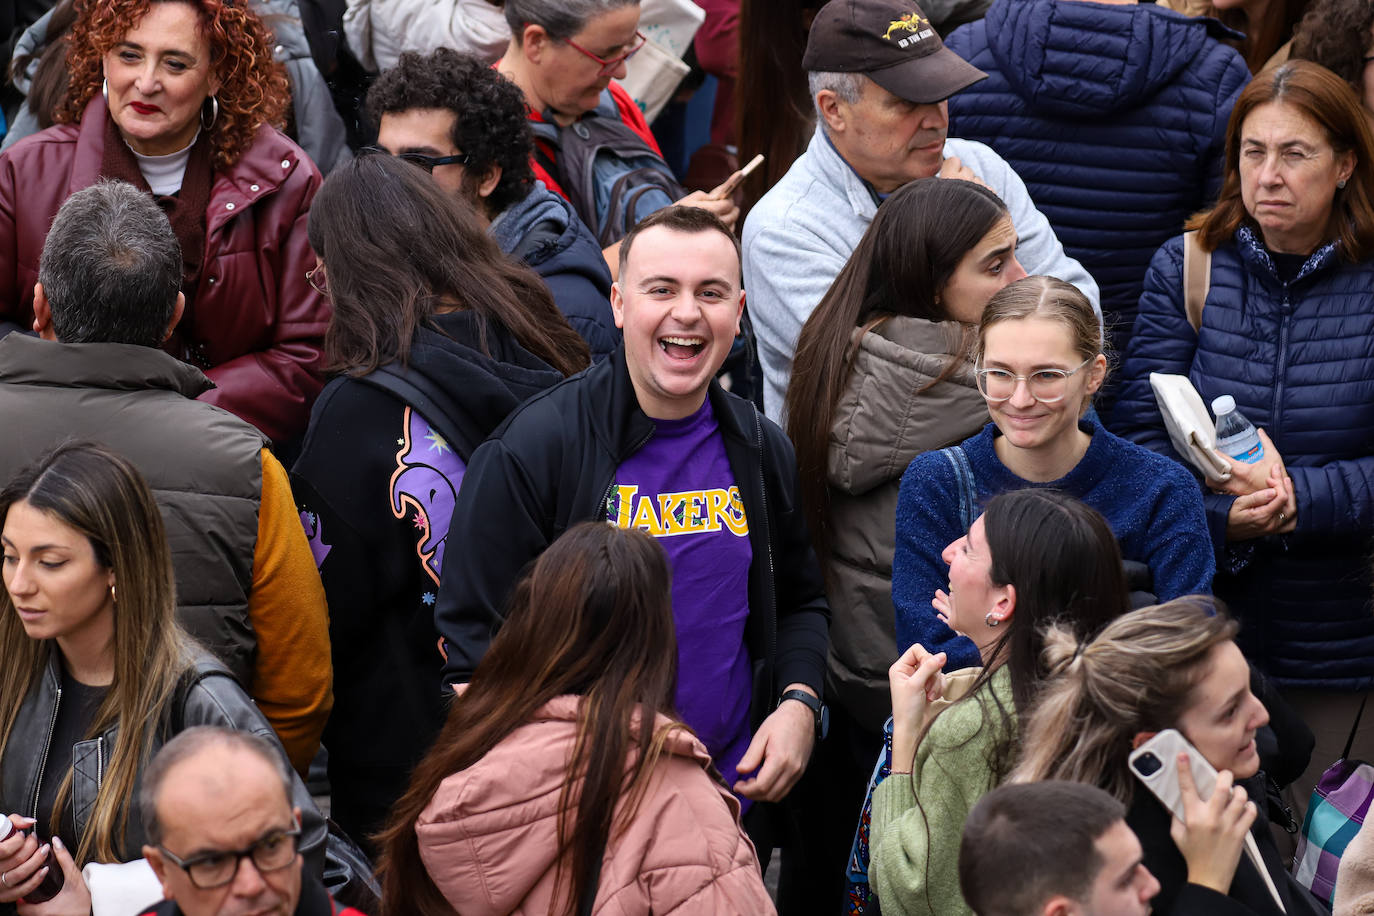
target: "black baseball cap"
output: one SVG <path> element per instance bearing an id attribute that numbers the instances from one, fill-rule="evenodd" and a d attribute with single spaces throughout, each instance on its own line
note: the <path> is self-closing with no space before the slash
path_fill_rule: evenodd
<path id="1" fill-rule="evenodd" d="M 905 100 L 922 104 L 942 101 L 988 76 L 945 47 L 942 40 L 919 6 L 909 0 L 831 0 L 814 16 L 802 65 L 807 71 L 856 72 L 867 76 L 884 89 Z"/>

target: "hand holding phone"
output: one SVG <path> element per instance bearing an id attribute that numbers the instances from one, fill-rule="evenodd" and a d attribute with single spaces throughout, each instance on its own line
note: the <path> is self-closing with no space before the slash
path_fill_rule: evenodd
<path id="1" fill-rule="evenodd" d="M 1242 851 L 1246 854 L 1260 874 L 1280 911 L 1287 912 L 1250 831 L 1259 811 L 1242 787 L 1235 786 L 1231 771 L 1216 772 L 1209 762 L 1174 728 L 1161 731 L 1130 754 L 1128 763 L 1132 772 L 1174 816 L 1170 833 L 1188 865 L 1188 881 L 1228 895 Z"/>

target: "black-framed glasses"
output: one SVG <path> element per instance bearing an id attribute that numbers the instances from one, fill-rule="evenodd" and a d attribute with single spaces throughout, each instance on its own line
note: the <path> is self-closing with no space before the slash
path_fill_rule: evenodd
<path id="1" fill-rule="evenodd" d="M 210 852 L 182 859 L 162 846 L 157 847 L 167 859 L 187 873 L 193 885 L 200 889 L 207 890 L 224 886 L 233 880 L 243 859 L 250 858 L 258 872 L 270 872 L 285 868 L 295 860 L 301 829 L 297 826 L 287 830 L 276 830 L 264 836 L 248 848 L 242 850 Z"/>
<path id="2" fill-rule="evenodd" d="M 565 39 L 566 43 L 584 55 L 600 64 L 599 77 L 610 76 L 622 63 L 627 61 L 642 49 L 647 41 L 647 36 L 637 30 L 632 44 L 620 54 L 610 58 L 603 58 L 589 51 L 570 39 Z"/>
<path id="3" fill-rule="evenodd" d="M 1000 403 L 1008 400 L 1013 396 L 1018 382 L 1024 381 L 1032 397 L 1042 403 L 1057 403 L 1066 397 L 1068 379 L 1079 372 L 1097 357 L 1093 356 L 1085 360 L 1072 370 L 1050 368 L 1037 370 L 1027 375 L 1019 375 L 1002 368 L 978 368 L 976 374 L 979 391 L 989 402 Z"/>
<path id="4" fill-rule="evenodd" d="M 327 279 L 327 274 L 322 263 L 304 273 L 305 277 L 309 285 L 316 291 L 322 295 L 328 297 L 329 293 Z"/>
<path id="5" fill-rule="evenodd" d="M 414 165 L 432 174 L 434 168 L 443 165 L 457 164 L 466 167 L 470 165 L 472 160 L 468 154 L 462 153 L 444 156 L 434 157 L 415 152 L 402 152 L 394 155 L 398 158 Z M 375 146 L 363 147 L 359 152 L 365 155 L 393 155 L 389 150 Z"/>

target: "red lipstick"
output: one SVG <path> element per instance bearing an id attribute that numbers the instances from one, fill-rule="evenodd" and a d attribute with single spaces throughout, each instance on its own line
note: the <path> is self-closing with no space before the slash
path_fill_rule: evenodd
<path id="1" fill-rule="evenodd" d="M 143 115 L 148 115 L 162 111 L 158 106 L 137 102 L 130 102 L 129 105 L 136 113 Z"/>

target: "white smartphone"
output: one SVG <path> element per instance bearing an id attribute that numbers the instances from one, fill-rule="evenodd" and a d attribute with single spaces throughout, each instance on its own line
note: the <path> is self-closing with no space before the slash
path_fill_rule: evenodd
<path id="1" fill-rule="evenodd" d="M 1129 755 L 1128 764 L 1132 774 L 1177 818 L 1186 824 L 1185 811 L 1178 779 L 1178 754 L 1188 754 L 1189 767 L 1199 797 L 1204 801 L 1209 800 L 1215 789 L 1218 774 L 1212 766 L 1182 734 L 1174 729 L 1166 729 L 1157 733 Z M 1280 911 L 1286 913 L 1282 900 L 1251 833 L 1247 832 L 1244 843 L 1244 851 L 1263 879 Z"/>

